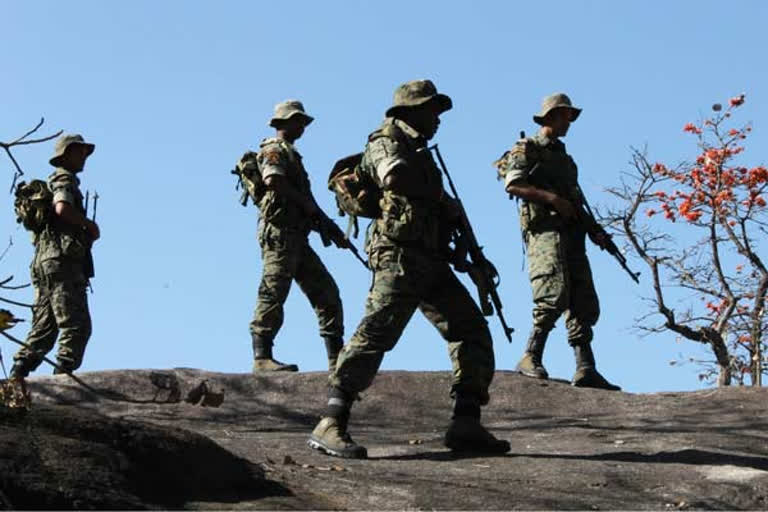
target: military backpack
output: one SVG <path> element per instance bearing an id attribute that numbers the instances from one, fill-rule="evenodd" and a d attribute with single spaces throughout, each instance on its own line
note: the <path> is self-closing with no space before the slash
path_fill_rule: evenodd
<path id="1" fill-rule="evenodd" d="M 237 188 L 242 187 L 243 192 L 240 201 L 243 206 L 247 205 L 249 196 L 253 203 L 258 206 L 267 191 L 258 164 L 258 152 L 247 151 L 239 160 L 231 173 L 238 176 L 238 181 Z"/>
<path id="2" fill-rule="evenodd" d="M 43 231 L 48 224 L 53 210 L 53 195 L 46 182 L 38 179 L 34 179 L 28 183 L 21 181 L 17 186 L 15 192 L 14 208 L 18 223 L 21 223 L 29 231 L 36 233 Z"/>
<path id="3" fill-rule="evenodd" d="M 381 191 L 370 176 L 361 170 L 361 165 L 363 153 L 359 153 L 343 158 L 336 162 L 328 178 L 328 187 L 335 195 L 340 216 L 349 215 L 349 226 L 347 232 L 347 237 L 353 230 L 353 236 L 357 236 L 359 230 L 357 221 L 357 217 L 377 218 L 382 214 L 379 202 L 382 196 Z"/>

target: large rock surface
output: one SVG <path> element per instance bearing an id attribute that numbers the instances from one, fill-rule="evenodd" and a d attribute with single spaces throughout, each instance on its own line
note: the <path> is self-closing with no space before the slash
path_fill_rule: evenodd
<path id="1" fill-rule="evenodd" d="M 765 414 L 766 390 L 733 388 L 686 393 L 633 394 L 571 388 L 566 382 L 533 380 L 508 372 L 498 372 L 492 388 L 492 403 L 484 411 L 484 422 L 498 436 L 511 441 L 512 453 L 499 457 L 454 457 L 440 442 L 450 414 L 448 373 L 383 372 L 354 409 L 350 429 L 355 440 L 369 447 L 369 460 L 357 461 L 329 458 L 307 448 L 306 440 L 325 405 L 326 373 L 305 373 L 262 376 L 211 373 L 190 369 L 164 370 L 178 379 L 182 396 L 204 379 L 226 394 L 223 404 L 216 408 L 184 403 L 162 403 L 169 393 L 157 390 L 147 369 L 85 373 L 80 376 L 91 385 L 133 398 L 134 404 L 91 395 L 64 376 L 32 379 L 34 410 L 22 417 L 0 413 L 0 504 L 21 507 L 30 502 L 21 501 L 45 488 L 49 499 L 36 507 L 164 507 L 253 509 L 768 509 L 768 421 Z M 42 476 L 35 460 L 54 465 Z M 56 477 L 60 483 L 56 492 L 49 483 Z"/>

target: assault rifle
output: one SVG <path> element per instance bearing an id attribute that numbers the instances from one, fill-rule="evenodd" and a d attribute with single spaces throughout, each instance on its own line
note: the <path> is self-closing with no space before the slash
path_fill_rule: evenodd
<path id="1" fill-rule="evenodd" d="M 628 267 L 626 258 L 621 252 L 613 240 L 611 235 L 599 224 L 595 218 L 588 202 L 580 187 L 577 183 L 574 188 L 575 193 L 578 204 L 576 205 L 580 222 L 587 232 L 592 240 L 599 246 L 601 250 L 605 250 L 610 254 L 616 258 L 620 265 L 638 285 L 640 272 L 634 272 Z M 602 238 L 602 243 L 595 241 L 599 238 Z"/>
<path id="2" fill-rule="evenodd" d="M 510 343 L 512 342 L 511 334 L 515 330 L 508 326 L 502 312 L 503 306 L 497 291 L 500 281 L 500 277 L 494 266 L 484 255 L 482 248 L 478 242 L 466 212 L 439 150 L 438 145 L 434 144 L 427 149 L 435 152 L 442 171 L 446 177 L 454 199 L 457 203 L 460 214 L 460 230 L 468 246 L 468 251 L 472 264 L 469 270 L 470 275 L 478 290 L 481 308 L 484 315 L 489 316 L 495 312 L 502 326 L 504 334 Z"/>
<path id="3" fill-rule="evenodd" d="M 342 248 L 349 249 L 358 260 L 367 268 L 369 268 L 368 263 L 360 254 L 358 250 L 345 235 L 344 231 L 331 219 L 324 212 L 320 211 L 314 219 L 314 230 L 318 232 L 325 247 L 329 247 L 332 243 L 338 248 Z"/>

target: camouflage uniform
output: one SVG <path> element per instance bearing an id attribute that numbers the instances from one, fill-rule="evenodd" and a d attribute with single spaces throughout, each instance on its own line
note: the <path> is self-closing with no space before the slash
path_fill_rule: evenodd
<path id="1" fill-rule="evenodd" d="M 258 239 L 262 254 L 262 277 L 258 293 L 258 302 L 249 328 L 254 341 L 254 354 L 258 358 L 260 348 L 270 348 L 284 320 L 283 307 L 294 279 L 303 292 L 308 298 L 318 318 L 320 334 L 329 345 L 329 340 L 340 343 L 343 336 L 343 310 L 338 288 L 335 281 L 308 242 L 308 237 L 312 224 L 299 205 L 280 195 L 269 188 L 259 202 Z M 292 144 L 279 138 L 268 138 L 261 143 L 258 158 L 259 167 L 263 180 L 274 175 L 283 176 L 298 192 L 311 196 L 309 177 L 302 163 L 302 157 Z M 289 365 L 288 369 L 293 370 L 296 365 Z"/>
<path id="2" fill-rule="evenodd" d="M 35 253 L 31 268 L 31 277 L 35 290 L 35 296 L 32 325 L 26 340 L 28 346 L 15 353 L 12 375 L 23 378 L 39 366 L 45 356 L 53 347 L 58 336 L 59 342 L 57 362 L 65 371 L 73 371 L 80 367 L 86 346 L 91 334 L 91 323 L 86 292 L 88 281 L 93 275 L 90 237 L 84 229 L 57 219 L 56 215 L 44 230 L 34 236 Z M 59 167 L 47 180 L 53 196 L 53 203 L 66 202 L 82 214 L 86 213 L 76 173 Z M 58 142 L 56 154 L 51 160 L 51 165 L 58 165 L 58 159 L 70 144 L 85 144 L 81 136 L 64 135 Z M 87 144 L 92 151 L 94 145 Z"/>
<path id="3" fill-rule="evenodd" d="M 331 385 L 353 396 L 370 386 L 385 353 L 393 348 L 417 307 L 437 329 L 447 342 L 453 368 L 452 394 L 463 391 L 476 395 L 482 404 L 488 403 L 488 390 L 495 368 L 491 336 L 485 319 L 466 289 L 459 281 L 442 255 L 439 247 L 441 212 L 441 202 L 410 198 L 385 190 L 381 201 L 382 217 L 374 221 L 367 249 L 371 268 L 374 272 L 373 284 L 367 299 L 364 317 L 352 338 L 342 351 L 335 373 L 330 378 Z M 441 173 L 426 148 L 426 140 L 403 121 L 387 118 L 379 130 L 370 135 L 361 166 L 382 186 L 381 179 L 399 162 L 406 162 L 410 172 L 419 172 L 439 196 L 443 189 Z"/>
<path id="4" fill-rule="evenodd" d="M 599 305 L 585 248 L 586 231 L 578 225 L 566 225 L 558 214 L 547 206 L 531 201 L 521 201 L 520 220 L 527 248 L 529 276 L 533 293 L 533 329 L 548 333 L 552 330 L 558 318 L 565 313 L 569 344 L 573 346 L 591 342 L 593 336 L 592 329 L 599 317 Z M 577 166 L 559 139 L 552 139 L 539 135 L 520 141 L 505 159 L 505 184 L 528 183 L 567 199 L 576 197 L 573 192 L 578 177 Z M 533 174 L 529 174 L 533 166 L 537 166 Z"/>
<path id="5" fill-rule="evenodd" d="M 342 350 L 335 370 L 330 377 L 328 411 L 312 432 L 308 445 L 329 455 L 353 458 L 365 458 L 368 450 L 353 442 L 346 430 L 352 403 L 357 395 L 371 385 L 386 352 L 393 349 L 416 309 L 420 310 L 446 340 L 453 369 L 451 394 L 455 401 L 453 418 L 446 434 L 445 444 L 452 449 L 504 453 L 510 449 L 509 443 L 495 439 L 480 423 L 480 406 L 489 402 L 488 389 L 493 377 L 495 364 L 491 337 L 486 320 L 464 286 L 460 283 L 448 263 L 442 242 L 449 199 L 444 194 L 441 173 L 427 147 L 427 138 L 399 117 L 400 109 L 421 108 L 421 115 L 437 115 L 451 108 L 451 99 L 437 92 L 431 81 L 413 81 L 400 86 L 395 93 L 395 105 L 387 111 L 387 117 L 381 127 L 371 134 L 362 158 L 361 169 L 382 190 L 381 213 L 371 225 L 366 246 L 374 278 L 366 303 L 365 313 L 355 333 Z M 394 192 L 385 186 L 385 178 L 394 170 L 417 177 L 424 186 L 417 197 Z"/>
<path id="6" fill-rule="evenodd" d="M 529 274 L 533 295 L 533 326 L 525 353 L 517 367 L 520 372 L 531 377 L 548 378 L 542 360 L 545 343 L 558 318 L 564 313 L 569 344 L 573 347 L 577 362 L 577 370 L 573 380 L 573 385 L 614 389 L 620 389 L 608 382 L 597 372 L 590 344 L 593 338 L 593 327 L 599 318 L 600 308 L 585 247 L 587 233 L 584 224 L 577 222 L 567 223 L 552 206 L 534 201 L 522 200 L 520 211 L 520 223 L 527 249 Z M 580 208 L 577 167 L 561 140 L 549 137 L 542 132 L 534 136 L 521 140 L 496 163 L 507 187 L 529 185 L 569 201 L 576 209 Z M 568 109 L 571 123 L 577 119 L 581 110 L 572 106 L 569 98 L 563 94 L 554 94 L 544 99 L 541 112 L 533 117 L 535 122 L 546 126 L 547 115 L 555 109 Z"/>

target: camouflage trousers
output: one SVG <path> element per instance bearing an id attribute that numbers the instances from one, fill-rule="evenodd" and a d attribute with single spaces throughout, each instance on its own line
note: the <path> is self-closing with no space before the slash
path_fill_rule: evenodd
<path id="1" fill-rule="evenodd" d="M 559 317 L 565 312 L 565 318 L 569 344 L 573 346 L 591 342 L 593 336 L 592 327 L 597 321 L 599 316 L 599 301 L 594 287 L 591 270 L 585 249 L 585 236 L 583 232 L 568 232 L 556 230 L 548 230 L 541 232 L 526 232 L 526 239 L 529 273 L 533 296 L 533 329 L 547 333 L 552 330 Z"/>
<path id="2" fill-rule="evenodd" d="M 385 353 L 394 347 L 417 307 L 446 340 L 453 371 L 451 394 L 463 393 L 472 394 L 484 405 L 489 401 L 488 389 L 494 375 L 495 365 L 492 341 L 487 322 L 469 293 L 457 278 L 447 263 L 415 254 L 408 255 L 397 249 L 382 249 L 371 256 L 371 266 L 374 271 L 373 283 L 367 298 L 364 316 L 352 338 L 344 347 L 339 357 L 335 371 L 330 377 L 329 384 L 352 396 L 369 387 L 374 379 Z"/>
<path id="3" fill-rule="evenodd" d="M 28 347 L 24 347 L 14 355 L 14 374 L 24 376 L 33 371 L 42 363 L 44 357 L 53 347 L 58 336 L 59 344 L 56 360 L 64 370 L 73 371 L 81 366 L 86 346 L 91 334 L 92 328 L 86 292 L 87 282 L 82 279 L 62 279 L 49 276 L 35 281 L 35 297 L 32 324 L 26 339 Z"/>
<path id="4" fill-rule="evenodd" d="M 334 280 L 318 256 L 310 246 L 305 232 L 280 229 L 268 224 L 260 232 L 259 239 L 262 252 L 262 277 L 258 293 L 258 301 L 250 326 L 251 333 L 272 341 L 284 322 L 284 305 L 294 279 L 309 300 L 317 316 L 321 337 L 343 338 L 343 310 L 338 288 Z"/>

